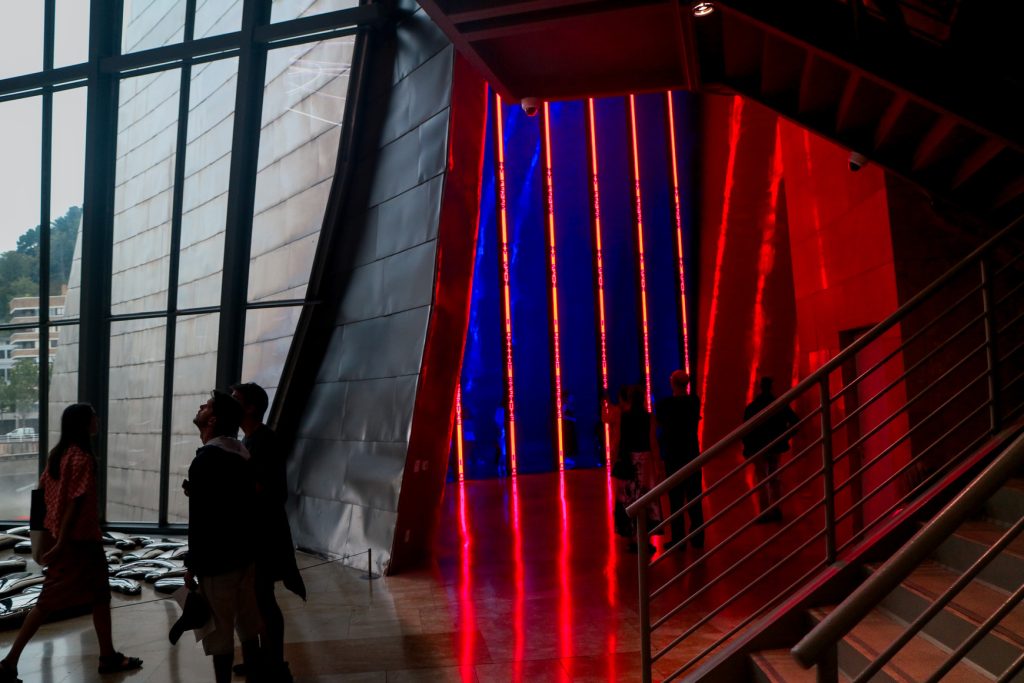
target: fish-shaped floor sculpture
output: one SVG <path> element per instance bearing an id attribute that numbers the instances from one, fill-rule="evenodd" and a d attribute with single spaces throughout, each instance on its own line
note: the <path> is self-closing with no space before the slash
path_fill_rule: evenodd
<path id="1" fill-rule="evenodd" d="M 17 535 L 25 537 L 29 537 L 30 533 L 30 528 L 26 525 L 20 526 L 11 528 L 2 533 L 13 535 Z"/>
<path id="2" fill-rule="evenodd" d="M 13 628 L 18 626 L 26 615 L 35 605 L 39 597 L 39 593 L 33 592 L 8 597 L 0 600 L 0 628 Z"/>
<path id="3" fill-rule="evenodd" d="M 16 535 L 5 533 L 0 533 L 0 550 L 5 550 L 13 548 L 16 544 L 30 540 L 27 536 Z"/>
<path id="4" fill-rule="evenodd" d="M 19 593 L 25 589 L 36 584 L 41 584 L 45 578 L 41 573 L 25 572 L 18 572 L 12 573 L 0 578 L 0 597 L 5 597 Z"/>
<path id="5" fill-rule="evenodd" d="M 162 578 L 166 578 L 183 577 L 187 571 L 184 567 L 176 569 L 162 569 L 164 568 L 155 569 L 144 576 L 144 580 L 148 583 L 153 583 Z"/>
<path id="6" fill-rule="evenodd" d="M 185 581 L 183 577 L 174 577 L 172 578 L 162 578 L 156 581 L 154 585 L 156 592 L 164 594 L 171 594 L 173 593 L 185 585 Z"/>
<path id="7" fill-rule="evenodd" d="M 31 554 L 32 550 L 32 545 L 30 540 L 27 540 L 16 543 L 13 549 L 15 553 L 22 554 Z"/>
<path id="8" fill-rule="evenodd" d="M 132 596 L 141 594 L 141 583 L 127 578 L 113 577 L 109 577 L 109 584 L 112 591 L 123 594 Z"/>
<path id="9" fill-rule="evenodd" d="M 187 544 L 183 542 L 175 542 L 165 540 L 147 543 L 144 547 L 146 549 L 159 549 L 163 551 L 187 547 Z"/>
<path id="10" fill-rule="evenodd" d="M 12 559 L 0 560 L 0 577 L 15 572 L 24 572 L 26 568 L 27 564 L 26 560 L 21 558 L 10 558 Z"/>

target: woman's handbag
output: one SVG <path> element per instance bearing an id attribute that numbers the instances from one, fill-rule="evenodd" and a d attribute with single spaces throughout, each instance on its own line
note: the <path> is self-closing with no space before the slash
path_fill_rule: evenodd
<path id="1" fill-rule="evenodd" d="M 45 493 L 44 489 L 38 488 L 31 491 L 30 524 L 29 522 L 32 556 L 33 560 L 42 566 L 42 558 L 51 550 L 55 543 L 54 537 L 45 527 L 46 510 Z"/>

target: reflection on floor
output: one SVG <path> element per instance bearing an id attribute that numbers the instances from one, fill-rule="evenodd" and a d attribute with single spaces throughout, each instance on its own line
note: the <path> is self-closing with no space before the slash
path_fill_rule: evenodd
<path id="1" fill-rule="evenodd" d="M 307 604 L 278 588 L 287 623 L 287 656 L 297 681 L 572 681 L 639 680 L 639 633 L 635 590 L 636 560 L 612 531 L 610 513 L 611 484 L 602 469 L 448 485 L 434 568 L 368 582 L 364 570 L 299 555 L 311 599 Z M 46 625 L 26 650 L 20 669 L 25 683 L 148 682 L 191 682 L 212 680 L 212 666 L 188 633 L 175 647 L 168 644 L 166 633 L 179 614 L 176 605 L 147 591 L 138 598 L 115 597 L 115 644 L 125 652 L 145 659 L 145 669 L 133 675 L 99 677 L 95 672 L 97 647 L 88 617 Z M 713 618 L 689 647 L 706 645 L 731 624 L 728 613 Z M 692 607 L 698 617 L 730 587 L 718 585 Z M 0 632 L 0 651 L 6 652 L 15 632 Z M 655 673 L 664 676 L 679 664 L 666 660 Z M 691 580 L 696 586 L 707 582 L 707 575 L 696 571 Z M 691 549 L 678 562 L 693 562 Z"/>

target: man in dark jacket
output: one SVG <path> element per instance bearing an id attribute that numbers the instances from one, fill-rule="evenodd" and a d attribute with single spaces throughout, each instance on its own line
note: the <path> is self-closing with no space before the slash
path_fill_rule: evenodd
<path id="1" fill-rule="evenodd" d="M 257 488 L 257 511 L 253 526 L 266 535 L 266 547 L 256 556 L 256 599 L 265 627 L 263 653 L 269 680 L 285 683 L 292 681 L 288 666 L 284 659 L 284 619 L 275 597 L 275 583 L 282 580 L 286 588 L 305 600 L 306 590 L 295 561 L 294 548 L 285 507 L 287 496 L 286 459 L 275 434 L 263 421 L 269 402 L 267 394 L 262 387 L 254 383 L 232 385 L 232 395 L 242 407 L 243 413 L 241 428 L 245 435 L 242 442 L 250 452 Z"/>
<path id="2" fill-rule="evenodd" d="M 661 436 L 661 450 L 667 476 L 671 476 L 699 455 L 698 424 L 701 418 L 701 409 L 698 397 L 688 392 L 689 376 L 684 370 L 676 370 L 669 376 L 673 396 L 659 400 L 656 406 L 656 417 Z M 684 507 L 688 502 L 693 502 L 686 512 L 690 520 L 690 542 L 697 550 L 704 547 L 703 515 L 702 503 L 699 499 L 702 492 L 702 472 L 698 470 L 668 492 L 672 514 Z M 684 514 L 680 515 L 672 520 L 672 542 L 676 543 L 686 537 Z"/>
<path id="3" fill-rule="evenodd" d="M 781 521 L 782 513 L 777 503 L 780 497 L 781 485 L 775 473 L 778 468 L 780 455 L 789 450 L 790 429 L 800 421 L 798 417 L 788 405 L 779 408 L 759 426 L 743 438 L 744 456 L 754 462 L 757 482 L 763 482 L 758 489 L 760 505 L 759 523 Z M 777 399 L 772 391 L 773 381 L 771 377 L 763 377 L 760 382 L 760 393 L 744 410 L 744 421 L 749 420 L 773 403 Z"/>
<path id="4" fill-rule="evenodd" d="M 256 512 L 256 485 L 248 451 L 236 438 L 243 411 L 239 403 L 226 393 L 214 391 L 206 402 L 201 404 L 194 420 L 203 442 L 189 468 L 189 478 L 182 484 L 189 501 L 189 551 L 185 559 L 187 584 L 191 586 L 198 580 L 199 591 L 207 601 L 216 629 L 203 639 L 204 651 L 212 657 L 216 683 L 227 683 L 231 680 L 234 654 L 234 632 L 237 628 L 241 642 L 244 661 L 252 671 L 258 671 L 259 641 L 261 622 L 254 591 L 255 571 L 255 542 L 251 521 Z"/>

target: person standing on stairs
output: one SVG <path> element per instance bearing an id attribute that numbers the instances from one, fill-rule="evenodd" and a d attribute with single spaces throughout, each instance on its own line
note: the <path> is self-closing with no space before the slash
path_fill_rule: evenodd
<path id="1" fill-rule="evenodd" d="M 755 470 L 755 485 L 758 493 L 760 514 L 757 519 L 758 524 L 782 521 L 782 511 L 778 504 L 781 494 L 781 484 L 776 474 L 781 454 L 789 451 L 790 430 L 799 422 L 799 418 L 787 404 L 778 409 L 763 423 L 743 438 L 743 456 L 753 462 Z M 773 403 L 777 399 L 773 392 L 773 378 L 766 376 L 760 380 L 760 392 L 744 410 L 744 421 L 749 420 Z"/>
<path id="2" fill-rule="evenodd" d="M 659 400 L 655 407 L 655 414 L 661 434 L 661 451 L 666 471 L 666 477 L 670 477 L 699 455 L 698 424 L 701 418 L 700 400 L 696 395 L 688 393 L 689 376 L 684 370 L 675 370 L 670 377 L 672 396 Z M 697 550 L 704 548 L 703 514 L 701 497 L 702 491 L 702 474 L 699 470 L 668 492 L 672 515 L 692 502 L 685 514 L 690 518 L 690 534 L 689 543 Z M 677 545 L 686 535 L 685 515 L 681 514 L 672 520 L 672 542 Z"/>

